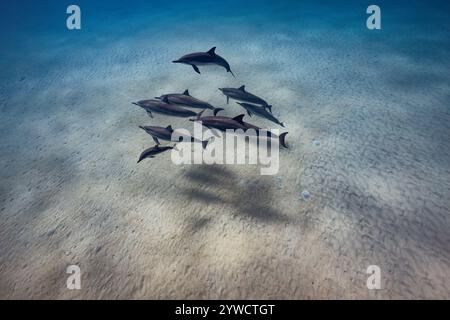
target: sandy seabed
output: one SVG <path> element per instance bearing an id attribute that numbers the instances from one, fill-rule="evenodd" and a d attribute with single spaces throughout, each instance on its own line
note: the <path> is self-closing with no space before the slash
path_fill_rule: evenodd
<path id="1" fill-rule="evenodd" d="M 270 33 L 261 25 L 243 27 L 217 23 L 209 33 L 199 23 L 194 40 L 181 25 L 157 33 L 145 27 L 114 40 L 97 38 L 74 44 L 67 40 L 39 39 L 46 50 L 23 53 L 21 62 L 14 66 L 3 60 L 4 73 L 0 87 L 0 182 L 0 298 L 100 299 L 111 298 L 150 299 L 171 298 L 245 299 L 360 298 L 450 298 L 450 88 L 448 31 L 432 35 L 425 31 L 392 36 L 342 28 L 307 32 L 280 27 Z M 234 116 L 244 112 L 234 103 L 227 104 L 217 88 L 242 86 L 273 103 L 273 111 L 286 125 L 289 148 L 280 152 L 281 169 L 276 176 L 260 176 L 258 166 L 208 165 L 174 166 L 167 154 L 135 164 L 141 151 L 154 143 L 137 125 L 190 126 L 189 121 L 157 115 L 152 119 L 129 102 L 188 89 L 191 94 L 226 109 L 225 115 Z M 184 53 L 212 48 L 229 60 L 237 79 L 218 68 L 201 68 L 201 76 L 188 67 L 169 63 Z M 82 290 L 67 290 L 65 268 L 72 263 L 81 266 Z M 381 268 L 382 290 L 367 290 L 367 266 L 376 264 Z M 252 117 L 252 123 L 267 127 L 271 123 Z M 311 196 L 305 200 L 301 192 L 307 190 Z"/>

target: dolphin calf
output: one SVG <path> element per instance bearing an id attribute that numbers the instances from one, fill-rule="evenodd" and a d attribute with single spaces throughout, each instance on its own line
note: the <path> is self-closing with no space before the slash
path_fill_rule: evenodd
<path id="1" fill-rule="evenodd" d="M 243 103 L 237 102 L 237 104 L 241 105 L 247 112 L 250 117 L 253 113 L 254 114 L 267 119 L 271 121 L 284 127 L 284 124 L 281 122 L 270 113 L 262 106 L 259 106 L 247 103 Z"/>
<path id="2" fill-rule="evenodd" d="M 201 74 L 197 66 L 208 65 L 218 65 L 223 67 L 234 76 L 233 72 L 231 70 L 230 66 L 226 60 L 220 56 L 215 53 L 216 46 L 205 52 L 197 52 L 188 54 L 181 57 L 180 59 L 172 61 L 174 63 L 180 63 L 184 64 L 191 65 L 196 73 Z"/>
<path id="3" fill-rule="evenodd" d="M 144 159 L 147 158 L 153 158 L 158 154 L 175 148 L 175 144 L 174 146 L 162 146 L 156 145 L 154 146 L 149 148 L 143 151 L 140 156 L 137 162 L 138 163 Z"/>
<path id="4" fill-rule="evenodd" d="M 190 136 L 179 135 L 177 140 L 173 140 L 172 136 L 174 131 L 170 124 L 169 126 L 165 127 L 153 126 L 138 126 L 142 129 L 147 133 L 152 136 L 154 141 L 158 146 L 160 143 L 158 139 L 167 141 L 178 142 L 188 141 L 191 142 L 201 142 L 204 149 L 205 149 L 210 140 L 205 140 L 203 141 Z"/>
<path id="5" fill-rule="evenodd" d="M 219 111 L 224 110 L 223 108 L 216 108 L 207 102 L 195 98 L 190 95 L 188 90 L 186 90 L 181 94 L 176 93 L 166 94 L 155 98 L 171 104 L 181 105 L 187 107 L 202 109 L 208 109 L 213 110 L 215 116 Z"/>
<path id="6" fill-rule="evenodd" d="M 266 102 L 266 101 L 259 97 L 253 94 L 246 91 L 244 85 L 240 86 L 242 87 L 236 88 L 219 88 L 219 89 L 227 98 L 227 103 L 228 105 L 229 101 L 230 98 L 236 100 L 244 102 L 247 102 L 255 104 L 264 106 L 266 108 L 271 112 L 272 108 L 273 107 Z"/>
<path id="7" fill-rule="evenodd" d="M 137 102 L 132 102 L 132 104 L 136 105 L 143 108 L 147 112 L 149 116 L 153 118 L 152 112 L 158 113 L 171 116 L 182 117 L 191 117 L 197 115 L 196 113 L 190 110 L 185 109 L 176 105 L 157 100 L 142 100 Z"/>

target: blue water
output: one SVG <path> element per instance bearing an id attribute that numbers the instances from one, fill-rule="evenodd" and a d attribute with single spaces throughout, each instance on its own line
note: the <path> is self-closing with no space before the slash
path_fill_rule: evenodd
<path id="1" fill-rule="evenodd" d="M 442 1 L 216 1 L 2 1 L 0 5 L 0 263 L 3 275 L 0 297 L 229 298 L 448 298 L 450 273 L 450 199 L 450 1 Z M 217 88 L 243 86 L 273 104 L 273 112 L 286 126 L 289 149 L 280 152 L 281 169 L 276 178 L 259 176 L 254 169 L 233 166 L 222 168 L 177 167 L 163 157 L 135 165 L 139 153 L 153 143 L 137 125 L 186 126 L 186 120 L 159 116 L 151 119 L 129 102 L 187 89 L 195 96 L 225 109 L 224 115 L 235 116 L 243 111 L 234 103 L 228 104 Z M 219 68 L 201 67 L 201 76 L 187 66 L 170 63 L 184 54 L 213 48 L 229 62 L 236 78 Z M 78 295 L 59 289 L 59 271 L 74 260 L 90 268 L 85 280 L 94 286 Z M 386 290 L 375 293 L 365 289 L 364 269 L 373 262 L 382 265 Z M 381 6 L 381 30 L 366 29 L 366 7 L 372 3 Z M 66 7 L 72 3 L 81 7 L 81 30 L 66 29 Z M 251 123 L 266 127 L 272 124 L 253 117 Z M 143 280 L 150 269 L 152 281 Z M 134 283 L 144 284 L 136 291 Z"/>

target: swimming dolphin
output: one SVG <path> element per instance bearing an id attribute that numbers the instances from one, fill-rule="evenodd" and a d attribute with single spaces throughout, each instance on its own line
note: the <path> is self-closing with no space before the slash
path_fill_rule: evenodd
<path id="1" fill-rule="evenodd" d="M 273 107 L 266 102 L 266 101 L 259 97 L 253 94 L 246 91 L 244 85 L 240 86 L 242 87 L 236 88 L 219 88 L 219 89 L 227 98 L 227 103 L 228 105 L 229 101 L 230 98 L 236 100 L 244 102 L 247 102 L 255 104 L 264 106 L 266 108 L 271 112 L 272 108 Z"/>
<path id="2" fill-rule="evenodd" d="M 190 110 L 185 109 L 173 104 L 170 104 L 163 101 L 155 100 L 142 100 L 137 102 L 132 102 L 132 104 L 136 105 L 143 108 L 147 112 L 149 116 L 153 118 L 152 112 L 158 113 L 171 116 L 182 117 L 191 117 L 196 115 L 196 113 Z"/>
<path id="3" fill-rule="evenodd" d="M 172 135 L 174 131 L 171 126 L 172 125 L 170 125 L 166 127 L 152 126 L 138 126 L 142 129 L 150 135 L 151 135 L 156 144 L 159 145 L 160 143 L 158 139 L 164 140 L 166 141 L 181 142 L 185 141 L 194 142 L 200 142 L 202 143 L 202 147 L 205 149 L 210 140 L 205 140 L 203 141 L 195 138 L 191 136 L 186 136 L 182 135 L 178 136 L 178 140 L 173 140 Z"/>
<path id="4" fill-rule="evenodd" d="M 281 122 L 270 113 L 262 106 L 259 106 L 247 103 L 242 103 L 238 102 L 236 103 L 240 105 L 244 108 L 245 108 L 250 117 L 253 113 L 254 114 L 267 119 L 271 121 L 284 127 L 284 124 Z"/>
<path id="5" fill-rule="evenodd" d="M 279 135 L 279 136 L 275 134 L 270 131 L 264 129 L 267 133 L 263 133 L 262 131 L 263 129 L 257 126 L 254 125 L 243 121 L 243 123 L 246 127 L 248 129 L 254 129 L 256 132 L 256 136 L 258 136 L 259 138 L 260 135 L 265 136 L 269 138 L 276 139 L 278 138 L 279 140 L 279 144 L 283 146 L 284 148 L 288 148 L 287 144 L 286 146 L 285 138 L 288 133 L 289 132 L 285 132 Z"/>
<path id="6" fill-rule="evenodd" d="M 233 72 L 232 72 L 228 63 L 225 59 L 215 53 L 216 46 L 205 52 L 197 52 L 188 54 L 181 57 L 180 59 L 172 61 L 174 63 L 180 63 L 184 64 L 191 65 L 196 72 L 200 74 L 198 66 L 207 65 L 218 65 L 223 67 L 234 76 Z"/>
<path id="7" fill-rule="evenodd" d="M 202 109 L 208 109 L 213 110 L 215 116 L 219 111 L 224 110 L 223 108 L 216 108 L 207 102 L 195 98 L 190 95 L 188 90 L 186 90 L 181 94 L 174 93 L 170 94 L 166 94 L 159 97 L 154 98 L 159 99 L 167 103 L 173 104 L 180 105 L 187 107 Z"/>
<path id="8" fill-rule="evenodd" d="M 158 154 L 175 148 L 175 144 L 174 146 L 164 146 L 162 147 L 158 145 L 153 146 L 143 151 L 140 156 L 137 162 L 138 163 L 144 159 L 147 158 L 153 158 Z"/>
<path id="9" fill-rule="evenodd" d="M 233 118 L 221 116 L 213 116 L 201 117 L 202 111 L 197 117 L 196 119 L 188 119 L 191 121 L 201 121 L 202 125 L 210 129 L 217 129 L 221 131 L 226 131 L 227 129 L 231 129 L 235 130 L 240 129 L 247 133 L 249 129 L 254 129 L 258 137 L 263 133 L 261 128 L 251 124 L 243 121 L 244 114 L 239 115 Z M 288 132 L 283 133 L 279 136 L 269 131 L 266 132 L 268 133 L 264 133 L 264 136 L 275 139 L 279 138 L 279 142 L 283 147 L 288 148 L 285 142 L 285 138 Z"/>
<path id="10" fill-rule="evenodd" d="M 207 116 L 203 117 L 200 115 L 204 112 L 202 110 L 195 119 L 188 119 L 191 121 L 202 122 L 202 125 L 208 128 L 212 129 L 216 129 L 221 131 L 225 131 L 229 129 L 234 130 L 241 129 L 245 131 L 247 127 L 243 124 L 242 119 L 245 116 L 242 114 L 233 118 L 222 116 Z"/>

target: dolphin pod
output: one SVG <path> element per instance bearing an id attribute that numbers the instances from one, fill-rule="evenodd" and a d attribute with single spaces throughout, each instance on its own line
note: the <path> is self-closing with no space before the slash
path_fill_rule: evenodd
<path id="1" fill-rule="evenodd" d="M 183 56 L 177 60 L 171 61 L 174 63 L 179 63 L 193 66 L 194 71 L 200 74 L 200 69 L 199 71 L 198 66 L 211 65 L 216 65 L 221 66 L 225 68 L 227 72 L 229 72 L 234 76 L 233 72 L 231 70 L 229 63 L 223 58 L 215 53 L 216 46 L 205 52 L 198 52 L 187 54 Z"/>
<path id="2" fill-rule="evenodd" d="M 278 139 L 281 146 L 288 148 L 285 139 L 288 132 L 284 132 L 279 135 L 250 123 L 243 121 L 244 113 L 234 117 L 220 116 L 216 115 L 224 108 L 218 108 L 207 102 L 191 96 L 187 88 L 183 93 L 171 93 L 163 94 L 153 99 L 145 100 L 141 100 L 131 103 L 144 109 L 151 118 L 153 118 L 153 113 L 176 117 L 187 118 L 191 121 L 201 122 L 204 127 L 221 131 L 242 129 L 245 133 L 254 133 L 258 137 L 267 137 L 270 139 Z M 284 127 L 284 124 L 272 115 L 272 106 L 268 102 L 254 94 L 247 91 L 244 84 L 238 88 L 218 88 L 225 96 L 228 104 L 230 99 L 236 100 L 238 104 L 246 110 L 249 116 L 255 115 L 266 119 Z M 176 149 L 176 144 L 172 146 L 161 146 L 160 140 L 178 143 L 182 142 L 201 143 L 203 148 L 206 148 L 210 140 L 201 140 L 189 135 L 174 135 L 174 130 L 171 125 L 165 127 L 161 126 L 138 126 L 153 138 L 156 145 L 143 151 L 139 157 L 138 163 L 147 158 L 153 158 L 157 155 L 172 149 Z M 222 57 L 215 53 L 216 46 L 205 52 L 196 52 L 184 55 L 180 58 L 171 62 L 189 65 L 200 75 L 199 66 L 216 65 L 223 67 L 234 76 L 229 63 Z M 204 110 L 209 110 L 213 111 L 213 116 L 203 116 Z M 198 109 L 202 109 L 198 114 L 188 108 Z"/>

